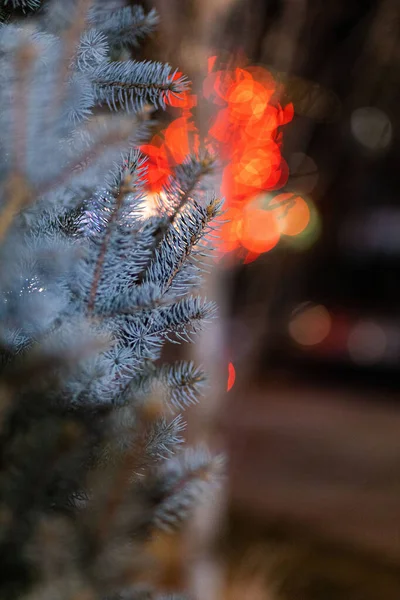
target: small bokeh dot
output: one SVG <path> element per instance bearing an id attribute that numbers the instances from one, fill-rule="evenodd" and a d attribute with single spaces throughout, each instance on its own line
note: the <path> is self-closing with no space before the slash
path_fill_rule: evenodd
<path id="1" fill-rule="evenodd" d="M 392 138 L 392 125 L 390 120 L 386 113 L 375 107 L 364 107 L 354 110 L 351 116 L 351 128 L 352 134 L 359 144 L 370 151 L 376 152 L 384 149 L 388 147 Z"/>

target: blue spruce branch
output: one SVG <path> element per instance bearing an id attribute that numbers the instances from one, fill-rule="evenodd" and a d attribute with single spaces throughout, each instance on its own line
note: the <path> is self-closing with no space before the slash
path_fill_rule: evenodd
<path id="1" fill-rule="evenodd" d="M 20 8 L 24 11 L 29 10 L 35 10 L 39 8 L 41 4 L 41 0 L 2 0 L 2 4 L 6 7 L 10 5 L 14 8 Z"/>
<path id="2" fill-rule="evenodd" d="M 172 95 L 179 96 L 187 87 L 187 81 L 183 76 L 174 80 L 176 73 L 169 65 L 147 61 L 142 62 L 132 61 L 125 61 L 101 64 L 91 76 L 95 91 L 96 101 L 100 104 L 106 104 L 110 109 L 117 110 L 117 106 L 133 112 L 137 112 L 143 109 L 147 103 L 157 108 L 165 108 L 168 98 Z"/>
<path id="3" fill-rule="evenodd" d="M 197 295 L 220 202 L 209 195 L 206 178 L 214 163 L 207 154 L 189 157 L 173 174 L 160 199 L 157 216 L 146 217 L 146 161 L 137 148 L 149 135 L 149 121 L 141 112 L 144 107 L 165 108 L 170 96 L 186 90 L 186 78 L 175 79 L 176 70 L 157 62 L 112 61 L 111 51 L 135 45 L 156 26 L 156 12 L 128 6 L 121 0 L 95 0 L 90 10 L 85 0 L 16 1 L 0 3 L 7 13 L 26 11 L 27 15 L 14 24 L 0 25 L 0 352 L 1 421 L 0 428 L 0 500 L 2 523 L 0 554 L 3 576 L 0 585 L 1 598 L 53 598 L 62 595 L 118 598 L 125 593 L 128 577 L 131 598 L 161 597 L 146 560 L 147 540 L 160 529 L 182 526 L 198 496 L 215 483 L 220 461 L 203 450 L 184 448 L 184 421 L 179 413 L 204 395 L 205 373 L 192 362 L 164 363 L 163 352 L 168 343 L 188 342 L 216 314 L 216 305 Z M 37 9 L 34 20 L 28 14 Z"/>
<path id="4" fill-rule="evenodd" d="M 202 448 L 194 449 L 185 449 L 181 455 L 166 462 L 160 470 L 155 484 L 159 490 L 160 501 L 155 512 L 153 521 L 155 529 L 166 530 L 173 530 L 179 527 L 183 521 L 187 519 L 199 499 L 210 491 L 210 487 L 217 482 L 221 474 L 223 463 L 221 456 L 214 457 Z"/>
<path id="5" fill-rule="evenodd" d="M 159 21 L 156 11 L 153 9 L 146 13 L 141 6 L 125 6 L 116 10 L 111 13 L 98 5 L 95 5 L 89 13 L 89 21 L 91 25 L 104 33 L 111 45 L 117 47 L 124 47 L 128 45 L 138 46 L 140 40 L 154 31 Z"/>

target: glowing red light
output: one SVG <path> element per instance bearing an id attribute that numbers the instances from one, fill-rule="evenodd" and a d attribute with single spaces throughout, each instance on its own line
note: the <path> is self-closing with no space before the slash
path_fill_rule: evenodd
<path id="1" fill-rule="evenodd" d="M 282 188 L 288 177 L 288 167 L 281 154 L 282 133 L 278 128 L 293 119 L 293 104 L 281 107 L 276 100 L 280 89 L 269 72 L 261 66 L 246 66 L 242 56 L 240 67 L 214 69 L 217 63 L 217 56 L 208 58 L 208 73 L 203 84 L 203 94 L 206 99 L 219 107 L 202 144 L 219 157 L 223 165 L 221 189 L 221 195 L 225 197 L 226 223 L 222 224 L 220 250 L 222 255 L 233 251 L 248 263 L 261 253 L 269 251 L 278 243 L 280 234 L 295 235 L 306 226 L 307 204 L 301 199 L 297 202 L 295 214 L 289 219 L 285 217 L 279 221 L 272 211 L 249 205 L 259 193 Z M 174 120 L 147 145 L 142 146 L 142 150 L 148 157 L 148 186 L 151 193 L 162 191 L 175 167 L 183 162 L 189 154 L 199 152 L 200 141 L 198 132 L 194 124 L 191 110 L 197 103 L 197 97 L 186 91 L 178 95 L 169 95 L 165 103 L 180 110 L 180 116 Z M 174 78 L 182 76 L 178 71 Z"/>
<path id="2" fill-rule="evenodd" d="M 180 117 L 171 122 L 165 131 L 164 137 L 167 150 L 170 154 L 176 164 L 181 164 L 190 153 L 198 151 L 198 136 L 194 124 L 185 117 Z"/>
<path id="3" fill-rule="evenodd" d="M 171 172 L 167 155 L 163 140 L 160 136 L 154 136 L 149 144 L 141 146 L 141 151 L 148 157 L 147 166 L 147 176 L 146 178 L 147 186 L 151 192 L 155 192 L 160 191 L 167 181 L 170 176 Z"/>
<path id="4" fill-rule="evenodd" d="M 260 84 L 252 80 L 245 80 L 232 87 L 231 91 L 228 96 L 227 100 L 230 106 L 232 118 L 241 121 L 247 121 L 251 119 L 258 120 L 262 118 L 271 94 Z"/>
<path id="5" fill-rule="evenodd" d="M 236 374 L 234 366 L 232 362 L 229 362 L 228 367 L 228 373 L 227 390 L 228 392 L 232 388 L 235 382 L 236 376 Z"/>

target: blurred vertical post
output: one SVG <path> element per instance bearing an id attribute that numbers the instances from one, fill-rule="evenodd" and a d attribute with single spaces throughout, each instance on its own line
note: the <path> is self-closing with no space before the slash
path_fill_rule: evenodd
<path id="1" fill-rule="evenodd" d="M 235 0 L 188 0 L 183 3 L 179 0 L 156 0 L 155 5 L 160 15 L 162 43 L 167 58 L 190 78 L 192 85 L 192 91 L 200 97 L 202 93 L 202 83 L 207 73 L 207 59 L 214 53 L 213 38 L 216 24 L 224 20 L 224 16 Z M 222 286 L 222 275 L 216 261 L 210 273 L 206 275 L 202 295 L 217 302 L 219 309 L 219 317 L 202 334 L 198 344 L 193 347 L 194 359 L 202 365 L 208 377 L 208 387 L 205 399 L 188 414 L 188 440 L 191 445 L 205 444 L 214 452 L 221 452 L 223 446 L 216 426 L 222 396 L 226 389 L 227 371 L 227 363 L 225 347 L 224 318 L 227 291 L 226 286 Z M 214 492 L 211 502 L 205 502 L 197 511 L 189 526 L 186 542 L 185 557 L 188 568 L 188 587 L 195 600 L 213 600 L 221 597 L 222 573 L 223 568 L 214 550 L 219 530 L 223 523 L 224 509 L 224 492 L 222 486 Z M 201 133 L 207 131 L 207 121 L 210 115 L 206 113 L 202 102 L 198 102 L 196 114 L 196 125 Z M 218 193 L 220 186 L 219 174 L 216 173 L 210 187 L 210 192 Z"/>

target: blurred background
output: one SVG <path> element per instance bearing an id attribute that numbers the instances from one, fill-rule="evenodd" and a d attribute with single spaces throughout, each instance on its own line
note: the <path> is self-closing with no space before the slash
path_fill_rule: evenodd
<path id="1" fill-rule="evenodd" d="M 177 164 L 186 147 L 213 131 L 222 153 L 235 137 L 237 122 L 221 115 L 227 101 L 225 83 L 216 73 L 242 68 L 238 81 L 252 73 L 256 82 L 247 103 L 267 115 L 275 119 L 270 138 L 263 140 L 266 125 L 259 114 L 251 134 L 257 167 L 242 158 L 235 175 L 252 191 L 232 199 L 223 170 L 232 167 L 232 153 L 225 154 L 225 165 L 208 184 L 227 197 L 229 210 L 221 254 L 206 282 L 206 295 L 218 301 L 222 314 L 193 349 L 212 381 L 206 400 L 189 417 L 189 441 L 203 440 L 228 452 L 227 482 L 218 500 L 201 510 L 186 541 L 198 547 L 196 567 L 189 575 L 194 597 L 203 600 L 400 600 L 400 342 L 400 0 L 142 0 L 147 9 L 155 7 L 161 17 L 158 31 L 133 56 L 169 61 L 194 83 L 184 102 L 170 106 L 164 117 L 160 111 L 158 130 L 166 145 L 165 173 L 170 152 Z M 234 111 L 245 116 L 248 88 L 236 96 Z M 273 95 L 264 96 L 271 79 L 275 82 Z M 152 164 L 158 174 L 160 156 Z M 181 348 L 167 349 L 179 357 Z M 265 140 L 269 151 L 256 145 Z M 241 210 L 245 198 L 249 212 Z"/>
<path id="2" fill-rule="evenodd" d="M 208 286 L 223 299 L 224 317 L 221 330 L 212 330 L 224 340 L 210 344 L 219 355 L 219 370 L 229 375 L 228 392 L 222 394 L 213 416 L 217 437 L 222 433 L 229 452 L 229 478 L 223 534 L 216 545 L 227 560 L 226 595 L 231 598 L 267 598 L 271 600 L 396 599 L 400 598 L 400 316 L 400 208 L 399 199 L 400 3 L 396 0 L 229 0 L 205 1 L 160 0 L 161 26 L 159 49 L 191 76 L 199 93 L 209 56 L 246 56 L 250 64 L 265 67 L 282 85 L 281 104 L 294 103 L 294 118 L 283 127 L 282 154 L 289 167 L 289 176 L 281 191 L 303 199 L 308 207 L 306 223 L 257 257 L 221 261 Z M 209 115 L 198 112 L 206 128 Z"/>

